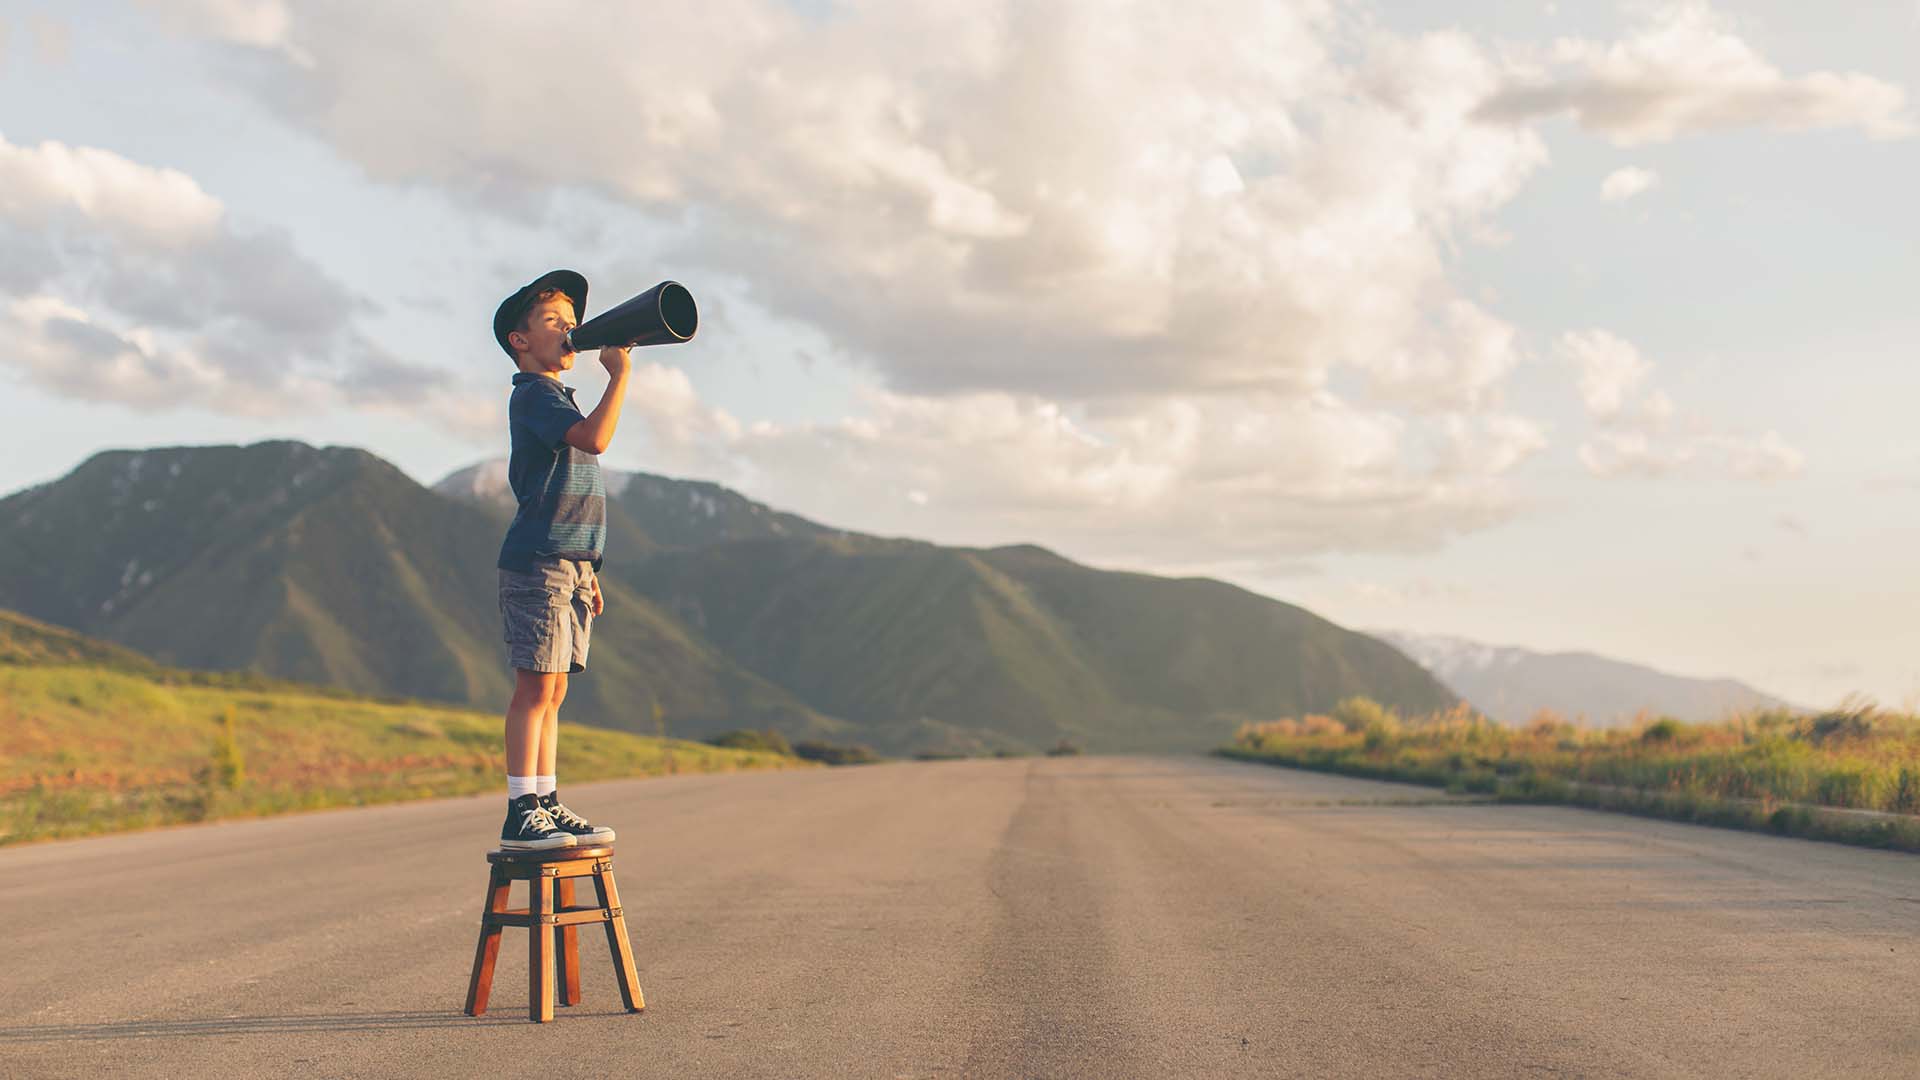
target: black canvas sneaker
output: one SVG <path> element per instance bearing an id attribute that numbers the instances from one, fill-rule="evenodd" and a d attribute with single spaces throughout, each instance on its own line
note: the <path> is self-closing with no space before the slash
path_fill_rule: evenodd
<path id="1" fill-rule="evenodd" d="M 509 801 L 506 819 L 501 832 L 500 845 L 501 849 L 528 850 L 543 850 L 576 846 L 576 841 L 573 833 L 560 829 L 538 796 L 530 793 Z"/>
<path id="2" fill-rule="evenodd" d="M 615 832 L 611 828 L 593 825 L 558 801 L 557 792 L 541 797 L 541 803 L 559 829 L 575 837 L 579 845 L 591 845 L 611 843 L 615 838 Z"/>

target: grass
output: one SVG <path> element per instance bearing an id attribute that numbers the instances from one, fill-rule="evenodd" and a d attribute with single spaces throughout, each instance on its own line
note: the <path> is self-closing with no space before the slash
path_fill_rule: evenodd
<path id="1" fill-rule="evenodd" d="M 284 683 L 261 689 L 214 677 L 202 683 L 176 672 L 115 669 L 92 664 L 43 666 L 0 663 L 0 844 L 293 811 L 475 793 L 501 788 L 504 767 L 500 716 L 442 705 L 357 699 Z M 761 750 L 732 749 L 568 724 L 562 740 L 561 771 L 567 781 L 786 767 L 802 764 L 795 758 Z"/>
<path id="2" fill-rule="evenodd" d="M 1719 724 L 1688 724 L 1669 718 L 1644 717 L 1628 728 L 1595 730 L 1544 713 L 1524 728 L 1506 728 L 1464 708 L 1407 720 L 1362 697 L 1343 702 L 1333 713 L 1244 725 L 1222 755 L 1261 762 L 1444 787 L 1452 792 L 1490 795 L 1503 801 L 1570 804 L 1920 853 L 1920 717 L 1858 704 L 1818 715 L 1769 710 L 1734 715 Z"/>

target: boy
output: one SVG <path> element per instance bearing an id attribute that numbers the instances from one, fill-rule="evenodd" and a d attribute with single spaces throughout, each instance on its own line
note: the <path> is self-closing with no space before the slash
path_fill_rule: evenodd
<path id="1" fill-rule="evenodd" d="M 499 598 L 516 686 L 504 720 L 509 808 L 499 841 L 502 849 L 536 850 L 612 842 L 615 832 L 589 823 L 558 800 L 556 774 L 558 710 L 566 694 L 569 674 L 584 671 L 592 622 L 605 608 L 598 578 L 605 530 L 605 490 L 596 457 L 606 450 L 617 425 L 632 364 L 626 348 L 605 348 L 597 356 L 611 378 L 598 407 L 583 417 L 557 374 L 573 367 L 574 354 L 565 337 L 584 310 L 588 282 L 577 272 L 557 269 L 534 280 L 501 303 L 494 318 L 495 338 L 517 365 L 509 407 L 511 450 L 508 477 L 519 506 L 499 555 Z"/>

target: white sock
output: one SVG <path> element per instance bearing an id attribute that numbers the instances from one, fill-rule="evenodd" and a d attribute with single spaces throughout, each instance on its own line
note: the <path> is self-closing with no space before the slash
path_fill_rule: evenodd
<path id="1" fill-rule="evenodd" d="M 536 778 L 528 776 L 517 776 L 509 775 L 507 779 L 508 785 L 508 797 L 510 801 L 525 795 L 536 793 Z"/>
<path id="2" fill-rule="evenodd" d="M 534 777 L 536 793 L 544 797 L 553 794 L 557 787 L 556 775 L 552 774 L 538 775 Z"/>

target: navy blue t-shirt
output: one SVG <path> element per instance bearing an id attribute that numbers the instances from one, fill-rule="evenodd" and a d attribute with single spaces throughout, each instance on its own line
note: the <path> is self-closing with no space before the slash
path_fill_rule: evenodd
<path id="1" fill-rule="evenodd" d="M 574 390 L 545 375 L 523 372 L 515 373 L 509 407 L 511 450 L 507 476 L 519 508 L 504 540 L 498 562 L 500 568 L 525 572 L 531 570 L 535 559 L 560 558 L 590 561 L 597 572 L 601 565 L 605 530 L 605 491 L 597 458 L 565 442 L 566 431 L 585 418 L 574 403 Z"/>

